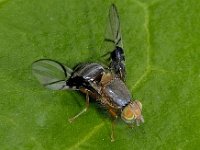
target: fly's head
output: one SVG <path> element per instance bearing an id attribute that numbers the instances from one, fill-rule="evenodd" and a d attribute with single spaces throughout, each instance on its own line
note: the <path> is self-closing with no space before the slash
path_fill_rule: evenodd
<path id="1" fill-rule="evenodd" d="M 144 120 L 142 114 L 142 105 L 140 101 L 136 100 L 132 102 L 130 102 L 127 106 L 126 105 L 122 111 L 121 116 L 122 120 L 123 120 L 128 124 L 133 124 L 135 121 L 138 127 L 139 125 L 139 124 L 144 122 Z"/>

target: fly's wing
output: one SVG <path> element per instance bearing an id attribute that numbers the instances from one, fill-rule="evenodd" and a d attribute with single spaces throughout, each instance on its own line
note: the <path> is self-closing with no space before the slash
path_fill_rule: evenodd
<path id="1" fill-rule="evenodd" d="M 71 75 L 72 71 L 71 69 L 56 61 L 48 59 L 42 59 L 35 61 L 32 65 L 32 70 L 33 74 L 43 86 L 49 89 L 56 90 L 62 90 L 70 88 L 66 85 L 67 78 L 68 79 Z"/>
<path id="2" fill-rule="evenodd" d="M 105 35 L 104 43 L 102 49 L 104 52 L 106 49 L 106 54 L 102 56 L 106 56 L 109 55 L 109 58 L 106 60 L 109 60 L 109 64 L 108 65 L 114 72 L 117 76 L 123 80 L 124 80 L 125 76 L 125 62 L 124 64 L 125 59 L 124 54 L 122 41 L 122 37 L 121 33 L 119 17 L 117 9 L 115 5 L 113 4 L 112 4 L 109 10 L 108 23 L 106 30 Z"/>
<path id="3" fill-rule="evenodd" d="M 109 43 L 111 44 L 113 49 L 109 49 L 111 50 L 114 50 L 116 46 L 123 48 L 121 32 L 120 25 L 119 17 L 117 9 L 115 5 L 113 4 L 112 4 L 109 10 L 108 23 L 106 30 L 105 37 L 105 42 Z"/>

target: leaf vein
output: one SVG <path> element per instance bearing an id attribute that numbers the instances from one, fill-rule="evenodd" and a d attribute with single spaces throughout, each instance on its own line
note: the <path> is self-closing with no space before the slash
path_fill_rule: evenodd
<path id="1" fill-rule="evenodd" d="M 79 141 L 69 148 L 67 149 L 69 150 L 78 149 L 79 146 L 80 148 L 80 144 L 81 145 L 91 138 L 93 134 L 94 135 L 102 126 L 103 128 L 104 123 L 102 123 L 100 124 L 95 126 L 93 130 L 86 135 L 81 141 Z"/>

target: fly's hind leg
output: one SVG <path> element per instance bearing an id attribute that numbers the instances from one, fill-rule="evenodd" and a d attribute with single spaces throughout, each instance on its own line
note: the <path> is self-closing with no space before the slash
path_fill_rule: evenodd
<path id="1" fill-rule="evenodd" d="M 86 90 L 83 92 L 86 93 L 86 106 L 83 110 L 73 117 L 68 119 L 69 122 L 71 123 L 77 118 L 81 115 L 88 110 L 89 106 L 89 92 L 90 91 Z"/>

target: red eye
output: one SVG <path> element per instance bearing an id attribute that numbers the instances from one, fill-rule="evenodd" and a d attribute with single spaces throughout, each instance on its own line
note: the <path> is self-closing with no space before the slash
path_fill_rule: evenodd
<path id="1" fill-rule="evenodd" d="M 122 113 L 122 116 L 125 120 L 130 121 L 134 119 L 134 114 L 131 107 L 130 106 L 126 106 L 128 107 L 125 107 Z"/>
<path id="2" fill-rule="evenodd" d="M 132 111 L 129 109 L 127 111 L 126 109 L 125 116 L 128 118 L 132 118 L 134 116 Z"/>

